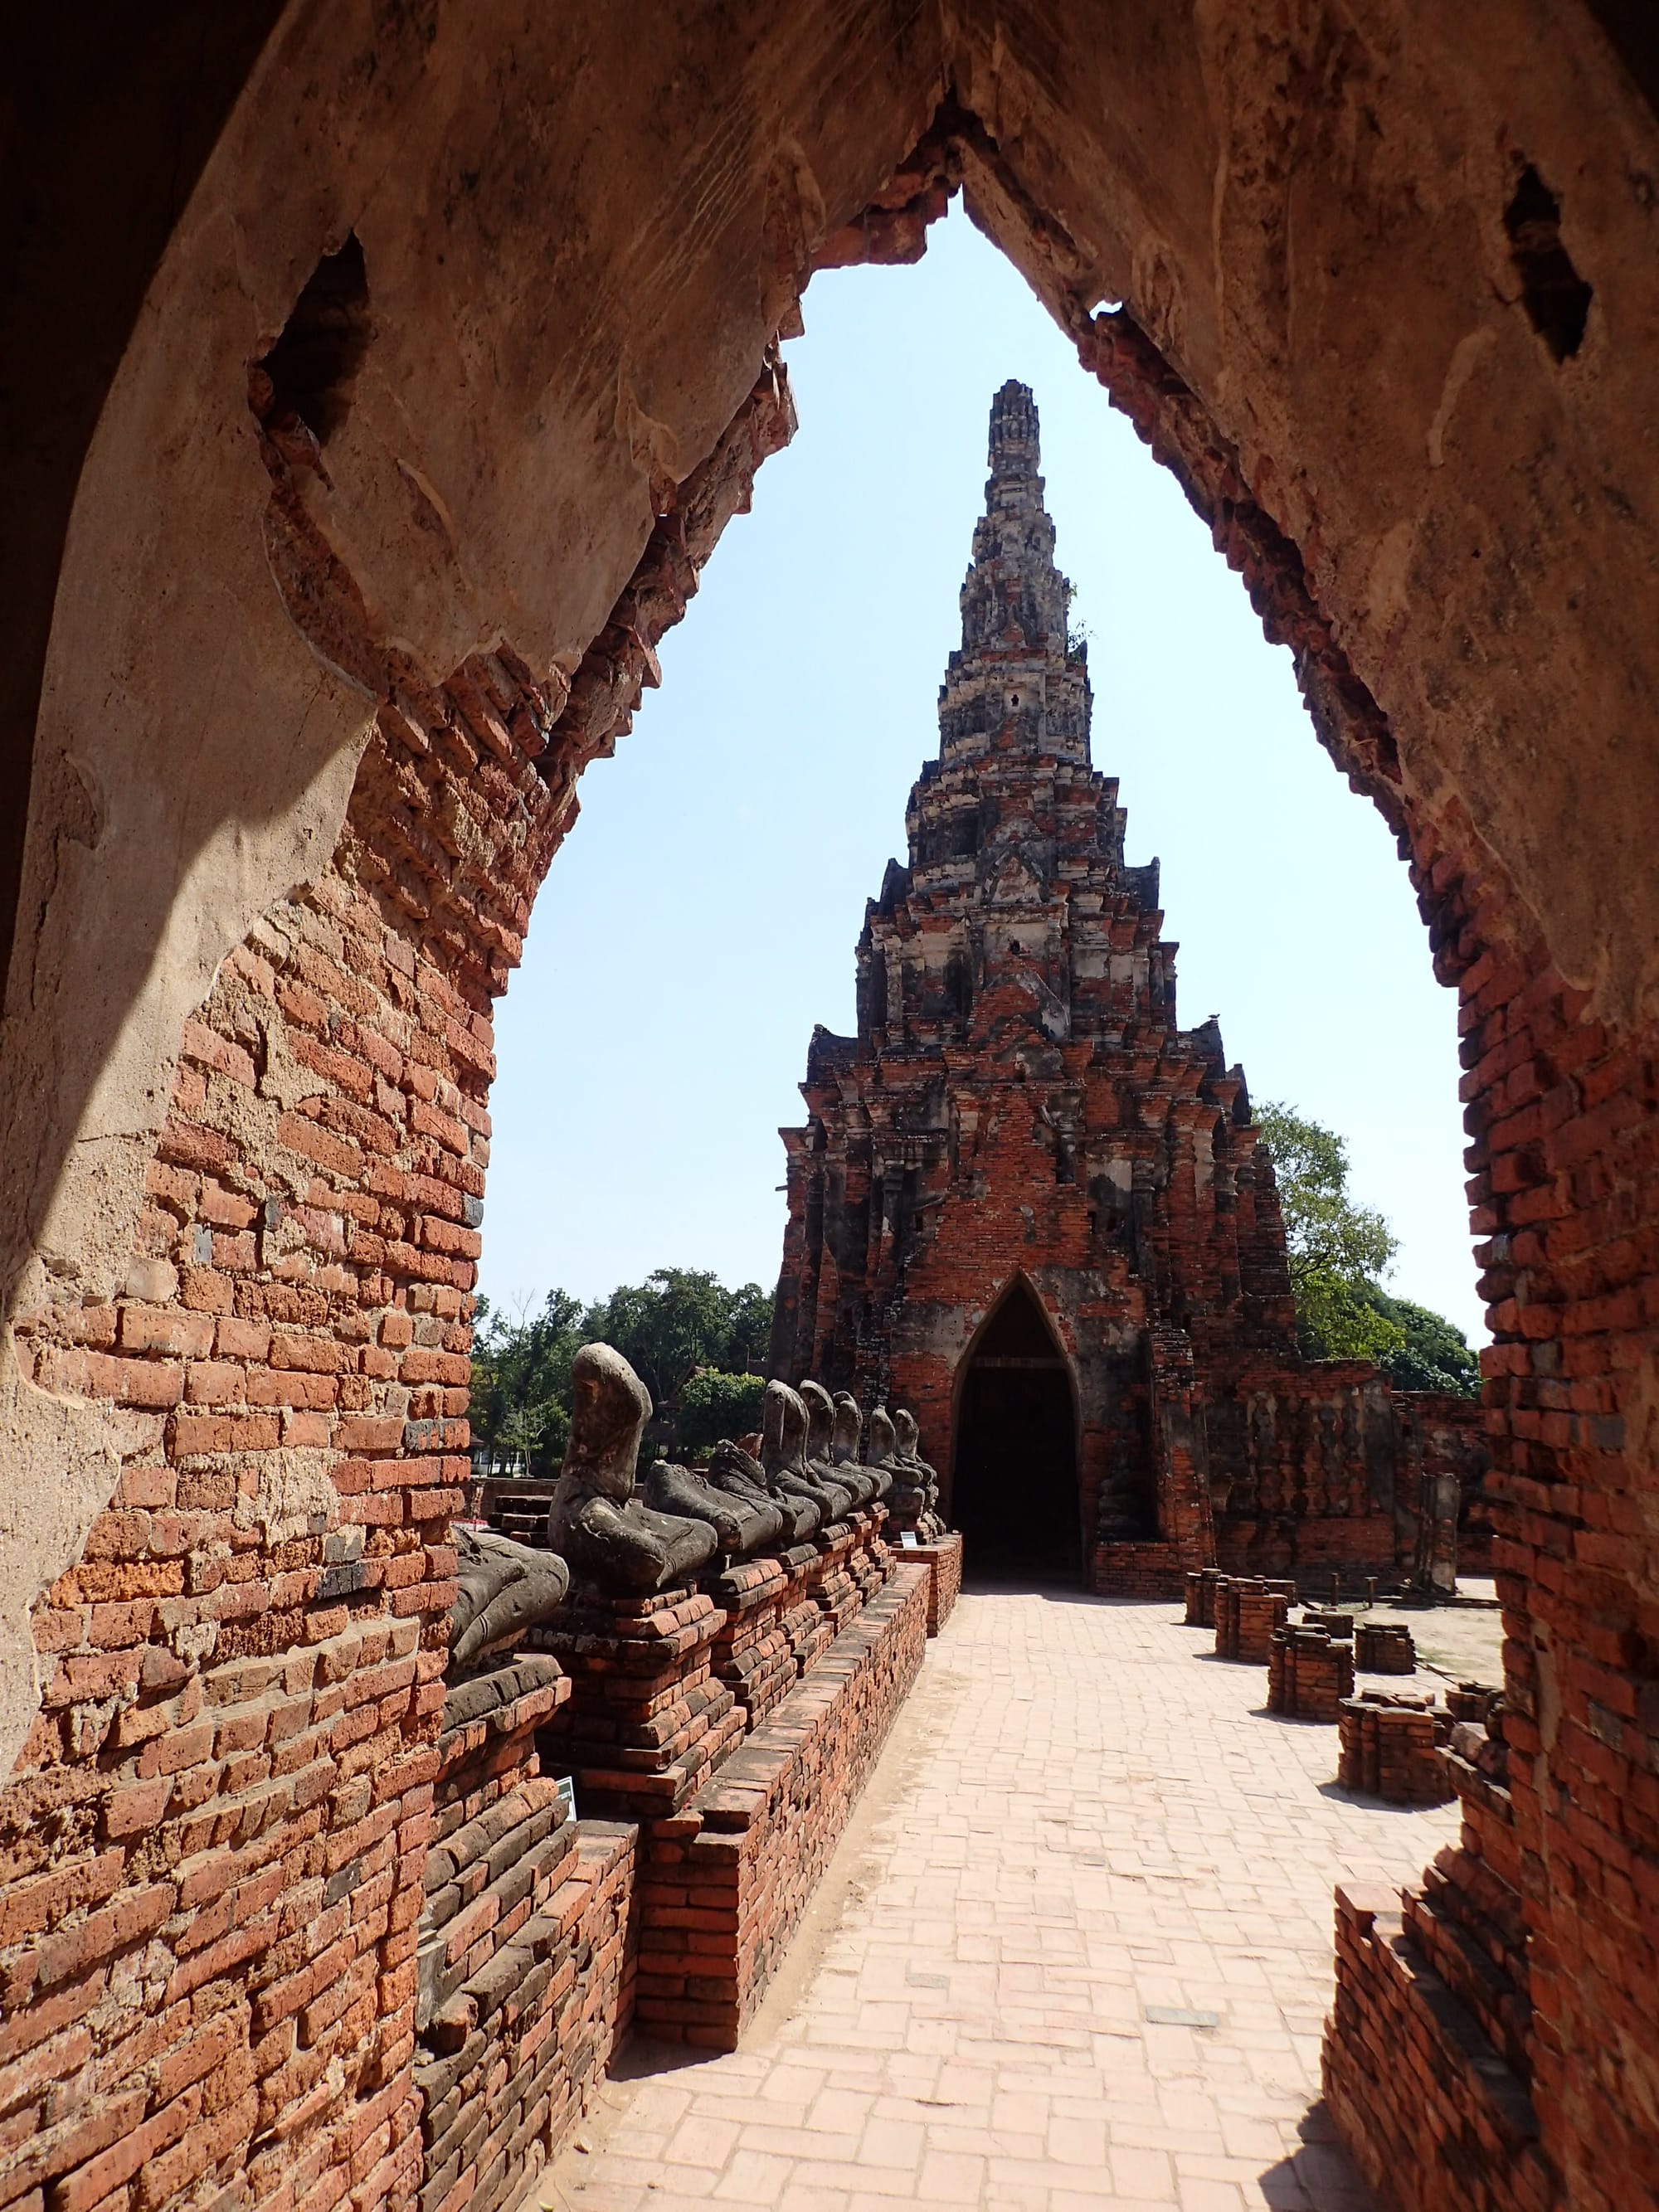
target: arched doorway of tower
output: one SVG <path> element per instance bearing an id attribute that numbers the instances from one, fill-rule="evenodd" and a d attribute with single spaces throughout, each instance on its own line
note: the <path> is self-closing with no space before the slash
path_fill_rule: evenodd
<path id="1" fill-rule="evenodd" d="M 982 1327 L 963 1364 L 957 1398 L 951 1518 L 964 1535 L 971 1572 L 979 1579 L 1013 1575 L 1074 1580 L 1081 1574 L 1081 1547 L 1076 1406 L 1070 1366 L 1030 1282 L 1016 1276 Z"/>

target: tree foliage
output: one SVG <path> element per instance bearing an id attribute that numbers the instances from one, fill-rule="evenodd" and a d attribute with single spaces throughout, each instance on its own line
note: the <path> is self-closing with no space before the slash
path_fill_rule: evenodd
<path id="1" fill-rule="evenodd" d="M 474 1439 L 514 1472 L 540 1472 L 561 1460 L 568 1435 L 571 1364 L 585 1337 L 580 1302 L 561 1290 L 550 1291 L 538 1314 L 514 1322 L 480 1297 L 475 1328 L 470 1416 Z"/>
<path id="2" fill-rule="evenodd" d="M 738 1437 L 760 1428 L 765 1380 L 756 1373 L 734 1374 L 707 1367 L 694 1373 L 682 1388 L 678 1409 L 678 1441 L 686 1450 L 706 1450 L 724 1437 Z"/>
<path id="3" fill-rule="evenodd" d="M 1397 1389 L 1478 1397 L 1480 1387 L 1480 1361 L 1462 1332 L 1445 1318 L 1411 1301 L 1396 1298 L 1373 1285 L 1370 1295 L 1377 1310 L 1400 1329 L 1403 1342 L 1383 1356 L 1380 1363 Z"/>
<path id="4" fill-rule="evenodd" d="M 1343 1138 L 1282 1102 L 1268 1102 L 1256 1114 L 1274 1168 L 1284 1218 L 1299 1347 L 1308 1358 L 1374 1359 L 1399 1388 L 1479 1395 L 1479 1361 L 1455 1325 L 1418 1304 L 1389 1296 L 1379 1279 L 1391 1270 L 1399 1245 L 1383 1214 L 1357 1203 L 1348 1194 L 1348 1156 Z"/>
<path id="5" fill-rule="evenodd" d="M 471 1421 L 475 1442 L 505 1468 L 545 1476 L 556 1472 L 568 1439 L 571 1362 L 582 1343 L 598 1340 L 613 1344 L 638 1371 L 656 1407 L 646 1443 L 647 1454 L 684 1442 L 678 1429 L 684 1393 L 699 1370 L 712 1370 L 724 1383 L 750 1383 L 757 1403 L 771 1319 L 772 1298 L 754 1282 L 732 1291 L 708 1272 L 665 1267 L 586 1306 L 561 1289 L 549 1291 L 539 1311 L 521 1310 L 516 1322 L 480 1299 L 473 1360 Z M 746 1418 L 708 1437 L 747 1431 L 756 1422 Z"/>

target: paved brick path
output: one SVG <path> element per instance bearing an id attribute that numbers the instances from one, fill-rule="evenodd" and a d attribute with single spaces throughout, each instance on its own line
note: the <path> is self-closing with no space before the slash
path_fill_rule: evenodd
<path id="1" fill-rule="evenodd" d="M 1321 2025 L 1329 1999 L 1333 1882 L 1413 1876 L 1456 1828 L 1454 1810 L 1406 1811 L 1347 1802 L 1332 1792 L 1335 1729 L 1276 1721 L 1264 1714 L 1265 1670 L 1202 1658 L 1210 1640 L 1169 1606 L 992 1591 L 967 1594 L 929 1658 L 827 1880 L 795 1962 L 737 2054 L 696 2063 L 661 2049 L 636 2057 L 637 2079 L 610 2084 L 581 2141 L 543 2181 L 542 2203 L 575 2212 L 633 2212 L 702 2203 L 800 2212 L 870 2212 L 906 2203 L 1031 2212 L 1180 2206 L 1184 2212 L 1359 2212 L 1370 2202 L 1315 2106 Z M 1214 2027 L 1182 2023 L 1182 2013 L 1220 2015 Z"/>

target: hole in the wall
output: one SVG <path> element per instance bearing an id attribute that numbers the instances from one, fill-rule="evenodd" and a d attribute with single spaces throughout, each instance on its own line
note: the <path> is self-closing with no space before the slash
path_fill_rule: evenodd
<path id="1" fill-rule="evenodd" d="M 1503 217 L 1528 318 L 1558 362 L 1577 353 L 1583 338 L 1593 290 L 1579 276 L 1560 239 L 1560 202 L 1529 163 L 1523 170 Z"/>
<path id="2" fill-rule="evenodd" d="M 303 289 L 277 342 L 250 372 L 250 403 L 267 433 L 282 448 L 283 433 L 307 432 L 319 447 L 325 446 L 349 414 L 354 386 L 372 336 L 365 258 L 360 241 L 353 232 L 337 252 L 324 256 Z"/>

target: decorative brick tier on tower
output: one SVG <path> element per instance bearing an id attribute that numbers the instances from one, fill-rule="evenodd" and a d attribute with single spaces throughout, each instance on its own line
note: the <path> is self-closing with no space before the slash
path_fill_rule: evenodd
<path id="1" fill-rule="evenodd" d="M 1216 1565 L 1245 1574 L 1402 1572 L 1447 1585 L 1453 1575 L 1462 1460 L 1480 1455 L 1477 1407 L 1415 1415 L 1372 1365 L 1299 1359 L 1279 1201 L 1239 1068 L 1227 1066 L 1218 1022 L 1178 1026 L 1173 945 L 1164 939 L 1157 865 L 1128 866 L 1116 782 L 1092 768 L 1087 647 L 1068 630 L 1069 586 L 1055 566 L 1031 392 L 1011 381 L 991 407 L 988 495 L 961 597 L 963 634 L 939 695 L 939 748 L 910 794 L 907 865 L 891 861 L 858 945 L 857 1035 L 814 1031 L 807 1059 L 805 1125 L 787 1131 L 788 1217 L 772 1346 L 773 1372 L 912 1407 L 971 1561 L 1069 1569 L 1101 1591 L 1179 1595 L 1187 1570 Z"/>

